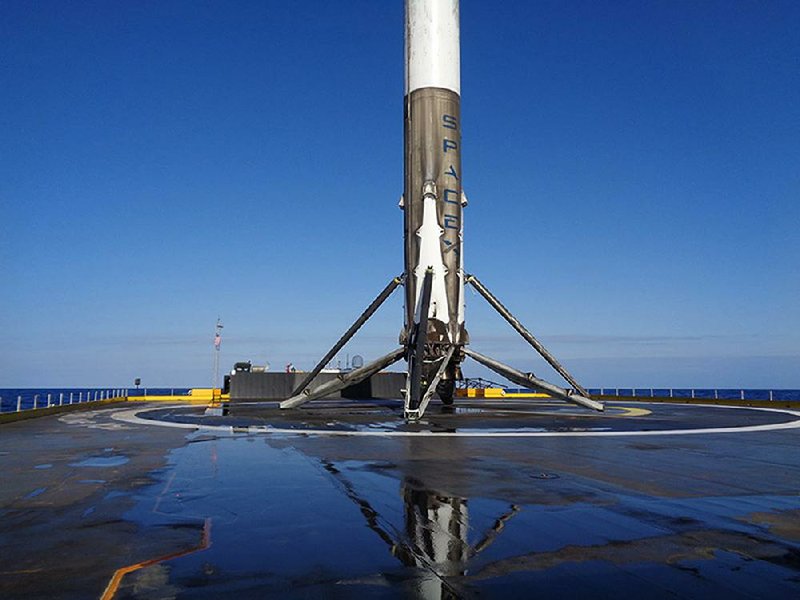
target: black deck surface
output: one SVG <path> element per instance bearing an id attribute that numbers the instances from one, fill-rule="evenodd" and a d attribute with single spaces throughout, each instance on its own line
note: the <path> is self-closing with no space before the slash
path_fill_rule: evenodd
<path id="1" fill-rule="evenodd" d="M 227 417 L 204 416 L 202 408 L 135 405 L 54 416 L 0 426 L 0 557 L 0 597 L 9 598 L 113 598 L 412 597 L 661 597 L 800 598 L 800 429 L 788 426 L 800 416 L 784 412 L 678 405 L 611 403 L 603 416 L 560 404 L 518 400 L 504 403 L 461 402 L 454 412 L 433 404 L 422 423 L 404 424 L 397 403 L 320 403 L 298 411 L 279 411 L 275 405 L 236 405 Z"/>

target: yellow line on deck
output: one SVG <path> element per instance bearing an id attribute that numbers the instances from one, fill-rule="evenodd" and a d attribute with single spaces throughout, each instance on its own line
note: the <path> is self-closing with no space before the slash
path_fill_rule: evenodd
<path id="1" fill-rule="evenodd" d="M 201 541 L 199 545 L 190 549 L 173 553 L 126 566 L 116 570 L 108 584 L 100 600 L 111 600 L 115 595 L 125 575 L 140 569 L 165 561 L 177 558 L 200 551 L 205 550 L 211 545 L 211 518 L 205 518 Z"/>

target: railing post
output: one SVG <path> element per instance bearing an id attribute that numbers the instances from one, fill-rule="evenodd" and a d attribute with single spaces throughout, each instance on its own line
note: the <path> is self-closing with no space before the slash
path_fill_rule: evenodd
<path id="1" fill-rule="evenodd" d="M 17 408 L 16 412 L 20 412 L 21 411 L 22 401 L 22 396 L 20 395 L 18 395 L 17 402 Z"/>
<path id="2" fill-rule="evenodd" d="M 773 391 L 771 390 L 769 390 L 769 400 L 772 401 L 773 401 Z"/>
<path id="3" fill-rule="evenodd" d="M 744 400 L 745 398 L 744 390 L 740 390 L 740 396 L 741 400 Z"/>
<path id="4" fill-rule="evenodd" d="M 63 402 L 64 396 L 63 392 L 61 393 L 59 393 L 59 406 L 63 406 Z"/>
<path id="5" fill-rule="evenodd" d="M 73 392 L 70 392 L 69 401 L 70 406 L 72 403 L 73 405 Z"/>
<path id="6" fill-rule="evenodd" d="M 33 409 L 37 409 L 38 407 L 38 400 L 39 396 L 37 393 L 34 397 Z"/>
<path id="7" fill-rule="evenodd" d="M 669 397 L 672 398 L 673 398 L 673 390 L 671 387 L 669 390 Z"/>
<path id="8" fill-rule="evenodd" d="M 52 404 L 51 403 L 51 395 L 49 392 L 47 395 L 47 408 L 50 408 Z"/>
<path id="9" fill-rule="evenodd" d="M 716 388 L 714 391 L 714 396 L 715 400 L 718 399 L 718 391 Z"/>
<path id="10" fill-rule="evenodd" d="M 691 392 L 691 398 L 694 399 L 695 397 L 695 391 L 692 387 Z"/>

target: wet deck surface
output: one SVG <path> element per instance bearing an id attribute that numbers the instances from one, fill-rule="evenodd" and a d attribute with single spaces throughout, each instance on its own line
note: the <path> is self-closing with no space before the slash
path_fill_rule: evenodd
<path id="1" fill-rule="evenodd" d="M 432 406 L 424 423 L 405 425 L 394 403 L 324 403 L 287 414 L 271 406 L 239 406 L 227 417 L 203 416 L 202 409 L 123 406 L 4 425 L 0 428 L 0 557 L 0 598 L 92 598 L 107 593 L 115 598 L 252 597 L 525 597 L 536 596 L 786 598 L 800 595 L 800 429 L 786 427 L 800 416 L 787 413 L 695 406 L 624 404 L 597 416 L 566 406 L 520 401 L 513 404 L 462 403 L 454 413 Z M 727 432 L 686 433 L 702 428 Z M 518 437 L 492 437 L 505 431 Z"/>

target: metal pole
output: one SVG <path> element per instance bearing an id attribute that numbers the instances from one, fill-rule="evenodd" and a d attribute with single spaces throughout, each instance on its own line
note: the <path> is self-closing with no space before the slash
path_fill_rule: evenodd
<path id="1" fill-rule="evenodd" d="M 772 401 L 773 401 L 773 392 L 771 389 L 769 392 L 769 400 Z"/>
<path id="2" fill-rule="evenodd" d="M 34 395 L 34 398 L 33 409 L 37 409 L 38 407 L 38 401 L 39 395 L 37 394 L 38 395 Z"/>
<path id="3" fill-rule="evenodd" d="M 64 396 L 63 392 L 59 394 L 59 406 L 62 406 L 63 404 Z"/>
<path id="4" fill-rule="evenodd" d="M 714 391 L 714 398 L 717 399 L 718 399 L 718 391 L 716 388 Z"/>
<path id="5" fill-rule="evenodd" d="M 51 395 L 49 392 L 47 395 L 47 407 L 50 408 L 52 404 L 51 403 Z"/>
<path id="6" fill-rule="evenodd" d="M 17 411 L 15 412 L 20 412 L 21 410 L 22 400 L 22 396 L 20 395 L 18 395 L 17 402 Z"/>
<path id="7" fill-rule="evenodd" d="M 693 389 L 691 389 L 691 398 L 694 399 L 695 397 L 695 390 Z"/>
<path id="8" fill-rule="evenodd" d="M 746 399 L 745 398 L 744 390 L 740 390 L 741 401 L 742 400 Z"/>
<path id="9" fill-rule="evenodd" d="M 506 320 L 569 384 L 582 396 L 589 397 L 588 393 L 547 350 L 508 310 L 474 275 L 468 275 L 467 280 Z"/>
<path id="10" fill-rule="evenodd" d="M 304 391 L 330 360 L 332 360 L 341 349 L 377 310 L 399 285 L 403 283 L 403 275 L 391 279 L 392 280 L 334 345 L 327 353 L 295 389 L 292 396 L 296 396 Z"/>

